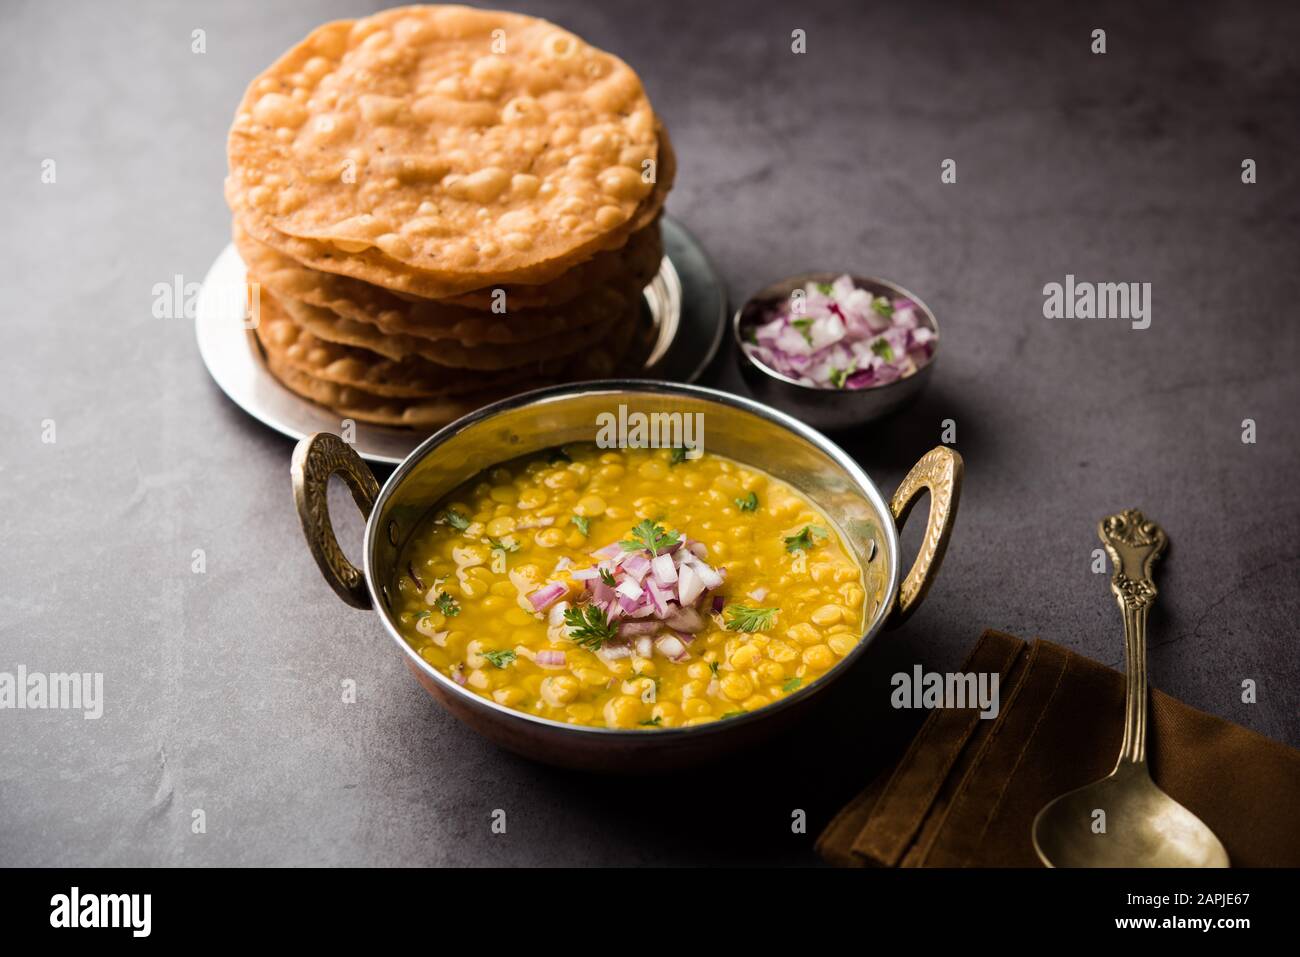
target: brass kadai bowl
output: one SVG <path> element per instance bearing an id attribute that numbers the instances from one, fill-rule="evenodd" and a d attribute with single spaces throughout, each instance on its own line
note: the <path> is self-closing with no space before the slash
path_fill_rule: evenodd
<path id="1" fill-rule="evenodd" d="M 453 423 L 424 441 L 393 473 L 381 490 L 369 467 L 338 436 L 317 432 L 298 443 L 292 461 L 294 495 L 307 542 L 326 580 L 348 605 L 375 611 L 420 683 L 461 721 L 502 747 L 543 762 L 574 768 L 620 772 L 652 772 L 700 764 L 755 743 L 796 719 L 839 677 L 847 671 L 883 629 L 902 623 L 923 600 L 940 566 L 956 514 L 963 469 L 961 456 L 946 447 L 933 448 L 914 466 L 888 502 L 856 462 L 827 438 L 790 416 L 762 404 L 714 389 L 653 381 L 614 380 L 550 387 L 494 403 Z M 390 597 L 405 571 L 398 560 L 408 539 L 445 495 L 487 467 L 561 444 L 595 441 L 601 413 L 618 413 L 621 405 L 630 413 L 703 413 L 705 450 L 763 470 L 805 493 L 839 529 L 863 572 L 867 599 L 866 627 L 858 645 L 826 675 L 784 699 L 741 716 L 689 728 L 617 729 L 567 724 L 506 707 L 464 688 L 423 660 L 398 629 Z M 363 570 L 352 565 L 339 547 L 330 522 L 326 494 L 329 477 L 337 472 L 346 482 L 366 519 Z M 911 570 L 902 572 L 898 529 L 925 490 L 932 494 L 923 545 Z"/>

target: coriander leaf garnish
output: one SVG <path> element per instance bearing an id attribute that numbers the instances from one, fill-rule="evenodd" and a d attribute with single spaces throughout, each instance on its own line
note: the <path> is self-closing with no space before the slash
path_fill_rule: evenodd
<path id="1" fill-rule="evenodd" d="M 518 543 L 512 540 L 508 541 L 502 539 L 490 538 L 488 540 L 490 545 L 493 550 L 499 550 L 505 552 L 513 552 L 519 549 Z"/>
<path id="2" fill-rule="evenodd" d="M 827 537 L 829 533 L 826 529 L 818 525 L 808 525 L 795 535 L 783 538 L 787 552 L 808 551 L 813 547 L 815 539 L 822 539 Z"/>
<path id="3" fill-rule="evenodd" d="M 824 295 L 831 295 L 833 292 L 833 284 L 822 282 L 816 284 L 816 289 Z"/>
<path id="4" fill-rule="evenodd" d="M 464 531 L 470 526 L 470 520 L 452 508 L 448 508 L 445 514 L 446 522 L 459 531 Z"/>
<path id="5" fill-rule="evenodd" d="M 719 673 L 720 665 L 718 661 L 714 661 L 709 663 L 710 670 L 713 677 L 717 677 Z"/>
<path id="6" fill-rule="evenodd" d="M 892 318 L 894 311 L 893 307 L 885 297 L 878 297 L 872 300 L 872 309 L 885 318 Z"/>
<path id="7" fill-rule="evenodd" d="M 651 719 L 639 722 L 641 726 L 661 726 L 662 722 L 662 716 L 656 716 Z"/>
<path id="8" fill-rule="evenodd" d="M 687 449 L 684 447 L 674 447 L 670 453 L 669 465 L 676 465 L 686 460 Z"/>
<path id="9" fill-rule="evenodd" d="M 617 587 L 617 582 L 612 572 L 607 569 L 601 568 L 599 571 L 600 580 L 607 585 L 613 587 Z"/>
<path id="10" fill-rule="evenodd" d="M 617 625 L 607 619 L 605 612 L 594 604 L 583 607 L 575 607 L 564 610 L 564 621 L 568 629 L 568 637 L 579 645 L 592 651 L 598 650 L 605 641 L 611 640 L 617 635 Z"/>
<path id="11" fill-rule="evenodd" d="M 833 368 L 830 373 L 830 382 L 833 387 L 838 388 L 844 388 L 845 382 L 850 373 L 850 369 L 845 369 Z"/>
<path id="12" fill-rule="evenodd" d="M 517 653 L 513 650 L 507 650 L 485 651 L 480 653 L 497 668 L 504 669 L 517 659 Z"/>
<path id="13" fill-rule="evenodd" d="M 743 512 L 750 512 L 755 511 L 758 507 L 758 498 L 755 492 L 752 491 L 742 498 L 737 498 L 733 500 L 739 510 Z"/>
<path id="14" fill-rule="evenodd" d="M 570 520 L 578 529 L 584 537 L 589 535 L 590 519 L 583 516 L 573 515 Z"/>
<path id="15" fill-rule="evenodd" d="M 791 320 L 791 326 L 800 331 L 807 343 L 811 345 L 813 341 L 812 335 L 810 331 L 812 320 L 807 318 L 802 318 Z"/>
<path id="16" fill-rule="evenodd" d="M 872 352 L 876 355 L 880 357 L 886 362 L 893 362 L 895 357 L 891 345 L 882 337 L 873 341 L 870 346 Z"/>
<path id="17" fill-rule="evenodd" d="M 779 609 L 775 607 L 760 607 L 731 604 L 725 608 L 726 626 L 727 630 L 750 633 L 767 630 L 774 624 L 775 616 Z"/>
<path id="18" fill-rule="evenodd" d="M 459 615 L 461 610 L 454 597 L 443 590 L 436 598 L 434 604 L 438 611 L 447 617 L 453 617 Z"/>
<path id="19" fill-rule="evenodd" d="M 785 682 L 782 686 L 782 691 L 786 693 L 791 693 L 799 688 L 802 682 L 800 678 L 796 677 L 792 677 Z"/>
<path id="20" fill-rule="evenodd" d="M 668 548 L 678 543 L 680 536 L 676 531 L 667 531 L 661 526 L 649 520 L 644 520 L 636 525 L 631 532 L 632 538 L 618 543 L 624 551 L 632 551 L 647 550 L 653 554 L 657 554 L 662 549 Z"/>

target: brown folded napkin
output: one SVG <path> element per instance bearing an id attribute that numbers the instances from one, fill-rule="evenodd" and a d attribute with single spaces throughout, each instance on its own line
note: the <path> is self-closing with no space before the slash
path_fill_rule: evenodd
<path id="1" fill-rule="evenodd" d="M 1014 866 L 1041 866 L 1032 845 L 1031 824 L 1039 809 L 1058 795 L 1101 778 L 1113 769 L 1121 740 L 1124 708 L 1124 677 L 1116 671 L 1050 642 L 1027 642 L 993 630 L 985 631 L 962 671 L 1000 674 L 1000 710 L 996 719 L 980 720 L 977 709 L 933 710 L 897 766 L 884 772 L 836 816 L 817 841 L 818 851 L 831 863 L 848 866 Z M 1221 839 L 1234 866 L 1300 866 L 1300 829 L 1294 816 L 1300 804 L 1300 752 L 1222 719 L 1199 711 L 1153 689 L 1147 753 L 1153 778 L 1167 793 L 1198 815 Z"/>

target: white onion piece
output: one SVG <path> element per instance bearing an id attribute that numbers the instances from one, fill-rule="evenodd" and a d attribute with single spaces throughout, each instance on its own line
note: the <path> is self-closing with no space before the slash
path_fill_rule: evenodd
<path id="1" fill-rule="evenodd" d="M 547 668 L 562 668 L 566 666 L 567 660 L 567 656 L 564 651 L 554 650 L 542 650 L 537 652 L 534 658 L 534 662 L 540 667 Z"/>
<path id="2" fill-rule="evenodd" d="M 664 554 L 654 558 L 651 563 L 655 580 L 660 586 L 667 586 L 677 582 L 678 576 L 672 554 Z"/>
<path id="3" fill-rule="evenodd" d="M 630 657 L 632 653 L 632 649 L 630 645 L 621 643 L 615 644 L 605 643 L 596 653 L 601 659 L 610 662 Z"/>
<path id="4" fill-rule="evenodd" d="M 655 640 L 654 644 L 656 649 L 665 657 L 672 661 L 677 662 L 685 659 L 688 655 L 685 644 L 675 635 L 664 635 Z"/>
<path id="5" fill-rule="evenodd" d="M 600 577 L 599 569 L 595 566 L 586 568 L 576 569 L 570 572 L 571 577 L 577 580 L 583 581 L 597 579 Z"/>
<path id="6" fill-rule="evenodd" d="M 616 589 L 617 593 L 630 599 L 636 601 L 640 599 L 644 593 L 644 589 L 634 580 L 629 578 L 623 580 Z"/>
<path id="7" fill-rule="evenodd" d="M 700 561 L 698 565 L 692 566 L 694 571 L 699 577 L 706 589 L 711 589 L 719 587 L 723 583 L 723 578 L 719 571 Z"/>
<path id="8" fill-rule="evenodd" d="M 641 636 L 636 641 L 635 645 L 637 656 L 644 658 L 648 658 L 652 655 L 653 649 L 653 639 L 648 636 Z"/>
<path id="9" fill-rule="evenodd" d="M 693 566 L 684 564 L 679 571 L 678 595 L 680 602 L 684 605 L 689 605 L 695 602 L 705 589 L 703 582 Z"/>

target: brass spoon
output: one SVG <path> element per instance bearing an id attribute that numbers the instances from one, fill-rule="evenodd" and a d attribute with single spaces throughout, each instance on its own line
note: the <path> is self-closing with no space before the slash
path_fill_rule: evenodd
<path id="1" fill-rule="evenodd" d="M 1150 568 L 1169 543 L 1165 532 L 1134 508 L 1101 520 L 1098 532 L 1115 568 L 1110 584 L 1124 617 L 1127 672 L 1124 737 L 1116 767 L 1106 778 L 1058 797 L 1040 811 L 1033 822 L 1033 842 L 1038 856 L 1048 867 L 1227 867 L 1227 852 L 1214 834 L 1201 820 L 1155 785 L 1149 774 L 1145 751 L 1147 715 L 1146 623 L 1148 610 L 1157 594 Z"/>

